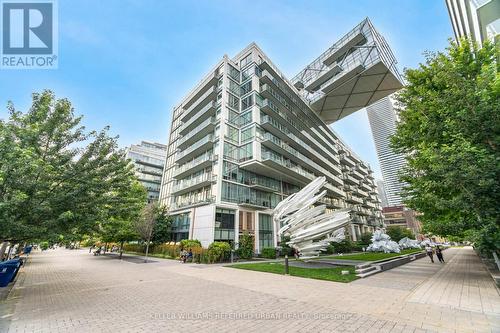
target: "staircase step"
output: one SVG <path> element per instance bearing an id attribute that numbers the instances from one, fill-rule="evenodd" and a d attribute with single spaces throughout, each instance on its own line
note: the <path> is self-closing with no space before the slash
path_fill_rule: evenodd
<path id="1" fill-rule="evenodd" d="M 369 272 L 377 269 L 376 268 L 375 266 L 368 266 L 370 267 L 360 268 L 362 269 L 357 269 L 355 270 L 356 274 L 360 274 Z"/>

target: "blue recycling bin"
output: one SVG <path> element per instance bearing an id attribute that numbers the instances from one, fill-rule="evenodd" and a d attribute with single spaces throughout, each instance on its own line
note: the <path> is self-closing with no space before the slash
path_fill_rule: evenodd
<path id="1" fill-rule="evenodd" d="M 11 259 L 13 260 L 3 261 L 5 262 L 0 262 L 0 287 L 4 287 L 8 285 L 9 283 L 13 281 L 21 265 L 21 260 L 19 259 Z"/>

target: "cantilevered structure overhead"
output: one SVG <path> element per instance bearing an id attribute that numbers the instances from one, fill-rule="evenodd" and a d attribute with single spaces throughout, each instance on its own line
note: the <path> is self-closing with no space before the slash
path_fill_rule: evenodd
<path id="1" fill-rule="evenodd" d="M 396 60 L 384 38 L 377 32 L 367 17 L 359 24 L 311 63 L 292 79 L 292 83 L 309 103 L 311 107 L 328 125 L 359 110 L 398 90 L 402 87 L 402 79 L 396 68 Z"/>

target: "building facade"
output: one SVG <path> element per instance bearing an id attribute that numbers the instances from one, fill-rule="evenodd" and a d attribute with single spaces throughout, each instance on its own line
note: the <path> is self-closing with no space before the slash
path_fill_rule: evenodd
<path id="1" fill-rule="evenodd" d="M 379 198 L 380 198 L 382 207 L 387 207 L 388 205 L 387 196 L 385 190 L 385 185 L 382 179 L 377 179 L 376 182 L 377 189 Z"/>
<path id="2" fill-rule="evenodd" d="M 384 219 L 386 226 L 398 226 L 406 228 L 411 230 L 415 236 L 415 237 L 419 238 L 420 236 L 421 224 L 419 220 L 416 212 L 403 206 L 394 206 L 390 207 L 384 207 L 383 210 Z"/>
<path id="3" fill-rule="evenodd" d="M 136 174 L 141 184 L 146 188 L 147 192 L 148 202 L 158 201 L 166 156 L 167 146 L 163 144 L 143 141 L 139 144 L 131 145 L 126 151 L 127 158 L 131 159 L 134 164 Z"/>
<path id="4" fill-rule="evenodd" d="M 343 87 L 352 91 L 352 81 L 366 82 L 359 65 L 370 71 L 375 66 L 383 74 L 380 78 L 373 72 L 371 78 L 383 81 L 387 76 L 391 81 L 393 74 L 387 74 L 389 66 L 380 66 L 389 51 L 374 42 L 376 32 L 367 18 L 344 38 L 327 51 L 327 55 L 335 54 L 315 76 L 297 76 L 293 83 L 284 76 L 254 42 L 232 59 L 225 56 L 173 111 L 165 169 L 161 186 L 160 202 L 169 207 L 173 218 L 172 239 L 176 241 L 187 238 L 199 239 L 205 247 L 214 241 L 238 242 L 240 235 L 247 232 L 255 236 L 255 251 L 278 245 L 277 226 L 272 223 L 271 211 L 283 198 L 296 192 L 318 176 L 325 176 L 328 182 L 327 193 L 322 203 L 332 210 L 350 207 L 352 211 L 352 222 L 347 231 L 354 241 L 364 232 L 371 231 L 383 225 L 380 203 L 371 168 L 351 151 L 328 125 L 335 116 L 328 110 L 322 110 L 316 102 L 321 98 L 326 99 L 339 92 Z M 346 113 L 364 107 L 371 99 L 353 95 L 357 105 L 340 107 Z M 377 92 L 378 83 L 372 85 L 372 95 Z M 316 93 L 309 87 L 312 79 Z"/>
<path id="5" fill-rule="evenodd" d="M 382 173 L 385 193 L 387 201 L 387 206 L 402 206 L 401 190 L 405 186 L 399 179 L 399 174 L 405 164 L 405 160 L 403 156 L 394 152 L 390 146 L 390 137 L 395 133 L 398 119 L 398 114 L 390 97 L 386 97 L 378 101 L 367 107 L 367 112 L 370 125 Z"/>
<path id="6" fill-rule="evenodd" d="M 494 42 L 500 43 L 500 0 L 446 0 L 446 3 L 456 39 L 458 40 L 463 37 L 468 37 L 474 39 L 480 46 L 486 39 Z"/>

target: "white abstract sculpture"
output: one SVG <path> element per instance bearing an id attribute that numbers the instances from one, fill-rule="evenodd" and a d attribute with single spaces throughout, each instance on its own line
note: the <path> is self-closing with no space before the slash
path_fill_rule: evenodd
<path id="1" fill-rule="evenodd" d="M 318 256 L 322 250 L 326 249 L 330 242 L 340 242 L 345 239 L 344 228 L 350 221 L 349 209 L 345 209 L 333 212 L 325 213 L 326 205 L 312 206 L 326 194 L 326 189 L 317 194 L 326 182 L 326 177 L 319 177 L 306 186 L 300 191 L 291 195 L 279 203 L 274 210 L 273 215 L 273 220 L 278 226 L 282 226 L 278 233 L 280 235 L 289 236 L 290 240 L 287 244 L 299 251 L 303 258 Z"/>
<path id="2" fill-rule="evenodd" d="M 403 237 L 398 243 L 401 249 L 407 249 L 416 248 L 420 248 L 419 242 L 417 240 L 411 239 L 407 237 Z"/>
<path id="3" fill-rule="evenodd" d="M 368 247 L 366 250 L 370 252 L 380 252 L 389 253 L 391 252 L 400 253 L 400 248 L 397 242 L 391 240 L 390 236 L 386 234 L 381 230 L 376 230 L 373 234 L 371 239 L 372 243 Z"/>

